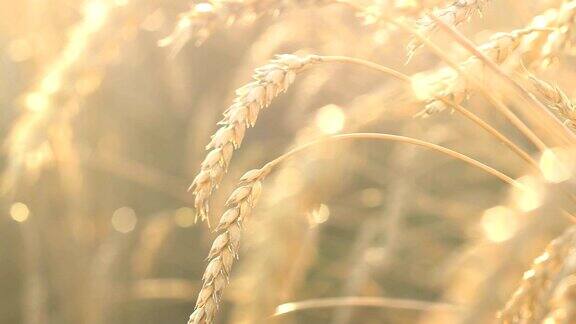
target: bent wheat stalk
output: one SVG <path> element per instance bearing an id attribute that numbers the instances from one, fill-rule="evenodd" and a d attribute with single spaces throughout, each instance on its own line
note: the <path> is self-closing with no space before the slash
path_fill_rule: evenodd
<path id="1" fill-rule="evenodd" d="M 242 223 L 251 213 L 257 202 L 262 190 L 262 182 L 270 173 L 274 167 L 291 157 L 316 145 L 335 141 L 355 139 L 392 141 L 416 145 L 428 148 L 465 162 L 482 170 L 496 177 L 506 183 L 522 189 L 522 185 L 501 172 L 465 155 L 436 144 L 403 136 L 375 133 L 353 133 L 333 136 L 317 140 L 298 147 L 291 150 L 272 161 L 267 163 L 261 168 L 248 171 L 242 176 L 238 185 L 226 202 L 227 209 L 222 216 L 216 230 L 220 232 L 212 244 L 208 257 L 208 264 L 202 279 L 203 284 L 198 296 L 195 309 L 189 319 L 188 324 L 209 323 L 213 322 L 221 299 L 223 290 L 228 283 L 234 259 L 238 257 Z"/>
<path id="2" fill-rule="evenodd" d="M 277 55 L 269 64 L 255 70 L 252 82 L 236 90 L 236 97 L 233 104 L 224 112 L 224 118 L 217 124 L 221 126 L 213 136 L 206 148 L 209 152 L 201 164 L 201 169 L 193 181 L 189 189 L 194 191 L 195 199 L 194 204 L 199 218 L 203 221 L 208 219 L 210 197 L 220 183 L 222 178 L 226 172 L 234 151 L 240 147 L 247 128 L 254 127 L 261 110 L 269 106 L 274 98 L 286 91 L 294 81 L 297 74 L 317 63 L 328 62 L 350 63 L 360 65 L 386 74 L 407 83 L 408 77 L 392 69 L 362 59 L 339 56 L 326 56 L 310 55 L 303 57 L 289 54 Z"/>

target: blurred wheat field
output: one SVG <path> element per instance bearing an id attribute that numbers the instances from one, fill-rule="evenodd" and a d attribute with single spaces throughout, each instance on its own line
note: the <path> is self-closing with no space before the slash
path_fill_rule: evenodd
<path id="1" fill-rule="evenodd" d="M 422 323 L 576 323 L 576 107 L 574 103 L 576 0 L 262 0 L 160 1 L 150 0 L 0 1 L 0 129 L 2 144 L 0 163 L 0 323 L 98 324 L 131 323 Z"/>

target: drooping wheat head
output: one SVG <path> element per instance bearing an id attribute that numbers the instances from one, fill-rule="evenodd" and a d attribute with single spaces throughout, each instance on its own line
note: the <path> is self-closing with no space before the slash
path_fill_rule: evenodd
<path id="1" fill-rule="evenodd" d="M 208 256 L 209 262 L 202 279 L 203 285 L 199 294 L 195 308 L 188 322 L 189 324 L 212 323 L 219 305 L 223 291 L 229 280 L 230 273 L 234 259 L 238 257 L 242 224 L 245 218 L 249 216 L 259 197 L 262 189 L 262 181 L 270 171 L 270 166 L 266 165 L 262 168 L 249 171 L 241 177 L 239 185 L 230 196 L 226 203 L 227 209 L 221 218 L 216 230 L 220 232 L 213 243 Z"/>
<path id="2" fill-rule="evenodd" d="M 574 274 L 574 268 L 572 268 L 572 273 L 561 280 L 551 297 L 550 310 L 548 314 L 543 321 L 545 323 L 549 323 L 568 324 L 576 322 L 576 274 Z"/>
<path id="3" fill-rule="evenodd" d="M 514 323 L 522 323 L 540 318 L 545 315 L 546 305 L 542 303 L 542 299 L 550 293 L 549 291 L 555 277 L 561 269 L 568 255 L 574 253 L 574 247 L 576 244 L 576 227 L 573 226 L 559 237 L 555 239 L 546 247 L 545 252 L 535 259 L 531 269 L 525 272 L 519 286 L 498 316 L 501 323 L 507 324 Z"/>
<path id="4" fill-rule="evenodd" d="M 573 129 L 576 129 L 576 108 L 572 101 L 562 89 L 534 76 L 530 76 L 531 83 L 537 91 L 545 100 L 549 107 L 557 111 L 564 120 L 564 123 Z"/>
<path id="5" fill-rule="evenodd" d="M 313 64 L 318 62 L 319 58 L 313 55 L 304 57 L 285 54 L 279 55 L 268 64 L 257 69 L 254 74 L 252 82 L 236 90 L 236 97 L 233 104 L 224 112 L 224 118 L 217 124 L 221 125 L 206 148 L 209 152 L 201 165 L 201 170 L 192 183 L 191 187 L 195 196 L 195 206 L 201 220 L 207 220 L 209 209 L 209 200 L 213 191 L 219 184 L 223 176 L 226 172 L 234 151 L 241 145 L 246 129 L 254 126 L 261 110 L 269 106 L 274 98 L 285 91 L 294 81 L 297 74 Z"/>
<path id="6" fill-rule="evenodd" d="M 515 30 L 509 33 L 498 33 L 492 36 L 490 40 L 478 47 L 481 52 L 494 62 L 509 69 L 518 69 L 524 65 L 529 67 L 534 66 L 545 66 L 554 58 L 561 53 L 568 42 L 573 31 L 576 15 L 576 1 L 571 1 L 556 9 L 552 9 L 535 18 L 526 28 Z M 420 82 L 415 85 L 415 92 L 420 93 L 420 96 L 426 104 L 422 115 L 427 116 L 445 110 L 448 106 L 440 99 L 446 99 L 459 104 L 468 97 L 472 88 L 466 78 L 450 68 L 444 68 L 425 77 L 417 78 Z M 460 64 L 460 68 L 467 74 L 482 78 L 486 75 L 483 62 L 476 57 L 472 57 Z M 429 89 L 423 92 L 417 88 Z"/>
<path id="7" fill-rule="evenodd" d="M 291 5 L 293 6 L 303 1 L 294 1 L 262 0 L 258 1 L 252 0 L 209 0 L 192 4 L 189 10 L 180 14 L 177 22 L 171 34 L 159 41 L 158 45 L 162 47 L 171 47 L 171 57 L 178 53 L 186 43 L 192 39 L 197 47 L 210 37 L 214 30 L 232 25 L 237 21 L 251 21 L 268 14 L 278 14 Z M 331 1 L 313 0 L 311 2 L 319 4 Z"/>
<path id="8" fill-rule="evenodd" d="M 457 0 L 445 7 L 435 10 L 431 13 L 439 18 L 447 24 L 452 26 L 456 26 L 470 19 L 476 12 L 481 13 L 484 6 L 487 4 L 488 0 Z M 435 21 L 431 19 L 428 15 L 424 15 L 417 20 L 417 27 L 418 31 L 427 36 L 433 33 L 438 27 Z M 413 38 L 410 42 L 407 47 L 408 58 L 410 59 L 423 44 L 423 42 L 416 38 Z"/>

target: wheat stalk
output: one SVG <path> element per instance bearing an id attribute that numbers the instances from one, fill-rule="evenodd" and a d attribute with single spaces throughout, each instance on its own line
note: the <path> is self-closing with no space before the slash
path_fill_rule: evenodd
<path id="1" fill-rule="evenodd" d="M 465 155 L 432 143 L 407 137 L 387 134 L 371 133 L 354 133 L 333 136 L 311 142 L 295 148 L 266 164 L 261 168 L 248 171 L 241 178 L 238 185 L 229 197 L 226 203 L 228 209 L 224 212 L 216 229 L 220 233 L 213 242 L 208 257 L 208 264 L 202 278 L 203 284 L 199 293 L 195 309 L 189 319 L 188 324 L 213 323 L 221 299 L 223 290 L 228 283 L 232 266 L 235 258 L 238 258 L 238 253 L 241 235 L 241 228 L 244 221 L 251 213 L 261 194 L 262 188 L 262 182 L 270 173 L 274 167 L 291 157 L 314 146 L 332 141 L 355 139 L 393 141 L 425 147 L 463 161 L 476 167 L 519 189 L 523 189 L 522 185 L 503 173 Z"/>
<path id="2" fill-rule="evenodd" d="M 254 127 L 261 110 L 269 106 L 274 98 L 286 91 L 294 81 L 297 74 L 315 64 L 323 62 L 334 62 L 356 64 L 381 72 L 405 82 L 410 82 L 408 77 L 394 70 L 366 60 L 341 56 L 326 56 L 310 55 L 302 57 L 290 54 L 278 55 L 268 64 L 255 70 L 252 82 L 236 90 L 236 97 L 233 103 L 224 113 L 224 118 L 218 123 L 221 127 L 216 131 L 206 149 L 210 151 L 201 164 L 201 169 L 193 181 L 190 187 L 195 196 L 194 205 L 200 219 L 208 221 L 209 201 L 212 194 L 219 184 L 227 169 L 235 149 L 239 148 L 248 127 Z"/>
<path id="3" fill-rule="evenodd" d="M 574 247 L 576 244 L 576 226 L 573 226 L 559 237 L 555 239 L 546 247 L 545 252 L 534 260 L 532 268 L 524 273 L 521 283 L 498 316 L 500 322 L 505 324 L 518 323 L 525 323 L 526 321 L 533 320 L 543 315 L 545 308 L 541 301 L 543 297 L 549 294 L 553 278 L 561 270 L 565 260 L 568 255 L 574 252 Z"/>
<path id="4" fill-rule="evenodd" d="M 554 86 L 545 81 L 534 76 L 530 76 L 529 78 L 534 87 L 550 107 L 558 112 L 564 120 L 564 124 L 568 125 L 571 129 L 576 130 L 576 108 L 574 104 L 564 91 L 557 86 Z"/>
<path id="5" fill-rule="evenodd" d="M 468 20 L 477 12 L 481 13 L 483 7 L 487 4 L 488 0 L 456 0 L 449 5 L 433 11 L 431 14 L 452 26 L 456 26 Z M 436 21 L 434 20 L 427 14 L 419 18 L 417 22 L 417 30 L 424 35 L 429 36 L 438 28 Z M 408 60 L 412 57 L 419 48 L 423 46 L 423 42 L 417 38 L 413 38 L 407 46 Z"/>

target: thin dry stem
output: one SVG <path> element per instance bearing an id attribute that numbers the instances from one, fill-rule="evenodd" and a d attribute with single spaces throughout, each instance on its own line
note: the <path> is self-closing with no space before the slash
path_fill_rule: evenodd
<path id="1" fill-rule="evenodd" d="M 277 306 L 276 311 L 273 316 L 280 316 L 299 311 L 322 308 L 348 307 L 352 306 L 357 307 L 370 307 L 387 308 L 411 310 L 427 312 L 428 311 L 438 311 L 457 312 L 462 309 L 455 305 L 447 303 L 432 302 L 408 299 L 403 299 L 380 297 L 340 297 L 338 298 L 332 298 L 314 299 L 287 303 Z"/>

